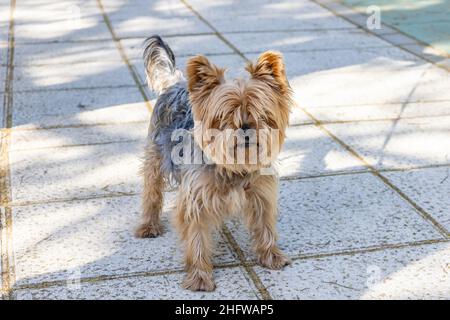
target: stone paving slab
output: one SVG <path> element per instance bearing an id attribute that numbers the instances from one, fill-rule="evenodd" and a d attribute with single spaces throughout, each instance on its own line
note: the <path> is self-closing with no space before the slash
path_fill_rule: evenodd
<path id="1" fill-rule="evenodd" d="M 388 60 L 379 59 L 377 63 L 371 63 L 364 65 L 344 67 L 340 69 L 332 69 L 304 75 L 300 72 L 292 71 L 291 84 L 295 91 L 297 102 L 303 107 L 342 106 L 352 106 L 368 104 L 386 104 L 412 102 L 450 101 L 450 93 L 446 88 L 450 85 L 448 76 L 445 70 L 440 70 L 428 64 L 392 63 Z"/>
<path id="2" fill-rule="evenodd" d="M 111 36 L 101 17 L 91 19 L 85 19 L 75 23 L 65 20 L 53 22 L 26 24 L 19 24 L 15 26 L 15 40 L 17 44 L 26 43 L 53 42 L 65 42 L 72 41 L 72 42 L 87 41 L 110 40 Z"/>
<path id="3" fill-rule="evenodd" d="M 357 47 L 358 51 L 365 48 L 386 47 L 391 45 L 374 36 L 372 36 L 360 30 L 328 30 L 323 30 L 299 31 L 281 32 L 271 31 L 273 32 L 256 33 L 244 32 L 246 33 L 225 34 L 226 38 L 239 48 L 243 52 L 262 52 L 266 50 L 280 50 L 282 53 L 304 51 L 315 51 L 324 50 L 331 51 L 339 49 L 355 50 Z"/>
<path id="4" fill-rule="evenodd" d="M 380 251 L 348 255 L 326 257 L 317 259 L 298 260 L 282 271 L 271 271 L 257 267 L 256 271 L 275 299 L 427 299 L 448 299 L 450 292 L 450 268 L 448 262 L 450 258 L 450 247 L 448 242 L 446 243 L 398 249 L 392 249 Z"/>
<path id="5" fill-rule="evenodd" d="M 116 22 L 128 20 L 132 17 L 141 17 L 145 18 L 152 17 L 156 17 L 166 19 L 175 18 L 196 17 L 181 1 L 128 1 L 121 3 L 112 3 L 109 1 L 102 1 L 104 9 L 108 14 L 109 19 L 115 24 Z"/>
<path id="6" fill-rule="evenodd" d="M 59 64 L 55 65 L 35 66 L 21 67 L 15 68 L 15 80 L 14 85 L 15 91 L 34 90 L 34 91 L 45 90 L 104 87 L 109 86 L 132 85 L 134 82 L 126 65 L 120 61 L 98 61 L 94 62 L 87 62 L 74 65 Z"/>
<path id="7" fill-rule="evenodd" d="M 403 192 L 404 192 L 417 203 L 424 208 L 441 224 L 445 227 L 450 235 L 450 216 L 449 212 L 450 204 L 450 200 L 448 196 L 450 193 L 450 167 L 443 167 L 441 168 L 432 168 L 420 170 L 415 170 L 395 172 L 386 172 L 385 175 L 395 184 L 401 186 Z"/>
<path id="8" fill-rule="evenodd" d="M 450 116 L 450 101 L 442 101 L 438 102 L 425 102 L 399 103 L 371 105 L 341 106 L 317 107 L 306 108 L 320 121 L 358 121 L 363 120 L 398 119 L 415 117 L 420 118 L 433 118 L 443 116 Z"/>
<path id="9" fill-rule="evenodd" d="M 119 38 L 130 37 L 135 37 L 144 38 L 154 34 L 158 34 L 163 36 L 172 35 L 184 35 L 204 33 L 211 33 L 212 31 L 210 28 L 195 16 L 179 17 L 166 17 L 144 16 L 137 17 L 130 17 L 129 19 L 122 21 L 116 21 L 114 24 L 114 31 Z"/>
<path id="10" fill-rule="evenodd" d="M 449 137 L 450 131 L 450 117 L 446 116 L 436 118 L 418 119 L 402 119 L 398 121 L 380 121 L 365 123 L 329 124 L 325 126 L 327 128 L 354 149 L 365 158 L 367 162 L 379 169 L 396 168 L 405 168 L 417 166 L 425 166 L 450 163 L 450 141 Z"/>
<path id="11" fill-rule="evenodd" d="M 61 20 L 68 21 L 72 19 L 79 18 L 86 20 L 98 20 L 101 18 L 101 14 L 95 1 L 88 0 L 70 1 L 65 0 L 63 1 L 32 1 L 22 1 L 16 2 L 15 19 L 15 24 L 31 24 L 35 23 L 39 24 L 46 23 L 52 23 L 61 22 Z"/>
<path id="12" fill-rule="evenodd" d="M 376 66 L 400 63 L 407 61 L 411 64 L 415 61 L 417 64 L 417 59 L 411 54 L 396 48 L 388 47 L 382 48 L 362 48 L 357 50 L 351 49 L 343 49 L 338 52 L 333 50 L 294 52 L 288 52 L 284 54 L 288 77 L 293 81 L 297 76 L 306 75 L 313 75 L 320 72 L 350 72 L 355 69 L 369 67 L 373 65 Z M 247 56 L 253 60 L 259 55 L 257 54 L 252 54 Z M 302 60 L 302 64 L 297 62 Z"/>
<path id="13" fill-rule="evenodd" d="M 137 277 L 90 283 L 81 283 L 79 289 L 75 287 L 59 286 L 42 289 L 28 290 L 18 290 L 16 297 L 18 299 L 60 299 L 64 297 L 68 299 L 165 299 L 196 299 L 200 300 L 207 299 L 260 299 L 258 292 L 247 277 L 242 268 L 236 267 L 237 268 L 215 269 L 214 273 L 217 289 L 213 292 L 193 292 L 179 289 L 184 275 L 180 273 L 166 275 L 146 277 Z"/>
<path id="14" fill-rule="evenodd" d="M 2 111 L 0 114 L 0 128 L 3 128 L 4 126 L 4 115 Z M 4 98 L 4 94 L 2 93 L 0 93 L 0 100 L 3 104 Z M 0 71 L 2 71 L 1 69 L 0 67 Z M 1 82 L 0 84 L 1 86 Z"/>
<path id="15" fill-rule="evenodd" d="M 224 17 L 233 17 L 240 16 L 244 17 L 249 16 L 257 16 L 267 14 L 273 14 L 274 17 L 285 14 L 313 15 L 320 16 L 329 15 L 326 11 L 320 9 L 317 4 L 310 1 L 302 1 L 290 0 L 284 1 L 262 0 L 248 0 L 244 2 L 237 0 L 217 0 L 213 2 L 198 0 L 189 0 L 188 3 L 211 21 L 214 21 L 219 18 Z"/>
<path id="16" fill-rule="evenodd" d="M 38 149 L 27 152 L 11 152 L 10 157 L 12 180 L 12 187 L 13 201 L 44 201 L 59 198 L 90 197 L 100 195 L 107 195 L 121 193 L 135 193 L 140 191 L 141 179 L 138 174 L 138 169 L 141 163 L 139 158 L 142 154 L 144 142 L 120 143 L 53 149 Z"/>
<path id="17" fill-rule="evenodd" d="M 28 65 L 47 65 L 64 64 L 71 65 L 85 62 L 108 61 L 117 61 L 122 62 L 122 60 L 115 44 L 110 41 L 101 41 L 97 42 L 67 42 L 24 44 L 20 44 L 15 46 L 14 64 L 17 66 Z"/>
<path id="18" fill-rule="evenodd" d="M 13 208 L 13 216 L 15 223 L 13 233 L 16 268 L 16 285 L 34 284 L 46 281 L 66 280 L 75 271 L 83 278 L 110 275 L 119 275 L 143 272 L 160 272 L 166 270 L 183 270 L 182 251 L 177 235 L 168 221 L 168 214 L 163 215 L 163 221 L 166 231 L 162 236 L 154 239 L 139 239 L 134 237 L 134 230 L 140 221 L 141 207 L 140 196 L 134 196 L 43 204 Z M 214 263 L 221 264 L 237 261 L 234 255 L 219 234 L 215 235 L 216 246 Z"/>
<path id="19" fill-rule="evenodd" d="M 282 181 L 280 185 L 278 229 L 280 236 L 279 246 L 288 254 L 292 256 L 301 255 L 310 255 L 370 247 L 380 245 L 386 245 L 432 239 L 439 239 L 443 236 L 429 223 L 423 220 L 413 208 L 379 180 L 375 177 L 368 173 L 355 175 L 345 175 L 307 179 L 299 181 Z M 240 222 L 233 221 L 230 225 L 233 234 L 240 246 L 245 252 L 248 260 L 254 260 L 254 255 L 251 249 L 249 236 Z"/>
<path id="20" fill-rule="evenodd" d="M 243 7 L 241 2 L 215 2 L 211 4 L 199 1 L 188 1 L 204 18 L 212 22 L 210 23 L 221 32 L 257 31 L 270 30 L 293 30 L 354 28 L 355 26 L 343 20 L 338 18 L 331 13 L 322 9 L 315 4 L 309 2 L 304 6 L 297 2 L 297 7 L 294 1 L 279 4 L 279 7 L 284 8 L 284 12 L 274 11 L 273 7 L 277 7 L 276 3 L 249 2 Z M 223 12 L 224 9 L 230 13 L 227 15 L 219 14 L 216 12 Z M 288 11 L 289 5 L 293 5 L 297 10 L 293 9 Z M 234 15 L 233 12 L 241 12 Z M 213 9 L 216 13 L 212 12 Z"/>
<path id="21" fill-rule="evenodd" d="M 137 87 L 107 88 L 76 90 L 45 91 L 14 93 L 13 125 L 17 128 L 71 125 L 105 122 L 123 120 L 123 121 L 148 119 L 150 115 L 143 113 L 143 111 L 149 113 L 142 101 L 142 96 Z M 127 109 L 131 112 L 122 112 Z"/>

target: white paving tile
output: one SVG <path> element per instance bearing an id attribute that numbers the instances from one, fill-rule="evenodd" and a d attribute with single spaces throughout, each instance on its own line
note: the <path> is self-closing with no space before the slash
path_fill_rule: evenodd
<path id="1" fill-rule="evenodd" d="M 127 66 L 121 61 L 96 61 L 68 65 L 64 64 L 39 66 L 24 66 L 15 68 L 15 78 L 14 87 L 16 91 L 31 90 L 67 89 L 82 88 L 91 88 L 111 86 L 130 85 L 135 85 L 134 81 Z"/>
<path id="2" fill-rule="evenodd" d="M 287 130 L 287 137 L 281 153 L 278 158 L 279 163 L 278 165 L 280 176 L 308 176 L 328 173 L 361 170 L 365 167 L 355 158 L 348 153 L 324 133 L 314 126 L 310 125 L 304 126 L 292 127 Z"/>
<path id="3" fill-rule="evenodd" d="M 154 300 L 165 299 L 178 299 L 187 300 L 196 299 L 200 300 L 205 299 L 216 299 L 220 300 L 225 299 L 259 299 L 259 294 L 245 274 L 243 268 L 215 269 L 214 274 L 217 287 L 214 292 L 193 292 L 181 289 L 180 284 L 183 279 L 183 274 L 175 274 L 146 277 L 137 277 L 100 282 L 90 283 L 81 283 L 79 287 L 52 287 L 44 289 L 32 290 L 19 290 L 15 298 L 19 299 L 96 299 L 150 299 Z"/>
<path id="4" fill-rule="evenodd" d="M 89 61 L 123 61 L 116 46 L 109 38 L 107 41 L 89 42 L 66 42 L 23 44 L 18 44 L 15 46 L 14 59 L 15 66 L 22 65 L 36 65 L 73 64 Z"/>
<path id="5" fill-rule="evenodd" d="M 15 128 L 33 128 L 37 127 L 85 124 L 94 123 L 141 120 L 147 118 L 147 110 L 141 94 L 136 86 L 124 88 L 109 88 L 74 90 L 44 91 L 18 93 L 14 93 L 13 119 L 13 124 Z"/>
<path id="6" fill-rule="evenodd" d="M 72 41 L 88 41 L 107 40 L 111 39 L 111 35 L 102 17 L 95 17 L 80 19 L 62 19 L 55 21 L 44 22 L 40 21 L 33 23 L 19 24 L 15 26 L 15 39 L 16 43 L 29 43 L 50 42 L 59 41 L 57 42 Z"/>
<path id="7" fill-rule="evenodd" d="M 416 170 L 396 172 L 387 172 L 383 173 L 388 178 L 414 201 L 427 211 L 432 216 L 450 232 L 450 200 L 448 196 L 450 193 L 450 167 L 444 167 L 440 168 L 432 168 L 420 170 Z"/>
<path id="8" fill-rule="evenodd" d="M 418 213 L 392 190 L 371 174 L 363 174 L 334 176 L 309 179 L 298 181 L 284 181 L 280 183 L 278 230 L 280 235 L 279 245 L 289 255 L 325 253 L 344 250 L 430 239 L 438 239 L 442 237 L 431 224 L 422 219 Z M 254 255 L 251 249 L 249 236 L 243 225 L 237 220 L 232 220 L 230 225 L 236 239 L 249 258 L 253 259 Z"/>
<path id="9" fill-rule="evenodd" d="M 59 25 L 67 28 L 70 27 L 70 22 L 80 18 L 83 20 L 98 20 L 102 19 L 101 13 L 94 1 L 78 0 L 66 1 L 63 1 L 21 1 L 16 3 L 15 10 L 15 23 L 19 25 L 38 23 L 55 23 L 63 21 L 68 23 Z"/>
<path id="10" fill-rule="evenodd" d="M 316 259 L 298 260 L 281 271 L 271 271 L 257 267 L 256 271 L 271 294 L 276 299 L 391 299 L 439 299 L 448 300 L 450 296 L 450 249 L 448 241 L 447 243 L 373 252 L 348 255 L 327 257 Z"/>
<path id="11" fill-rule="evenodd" d="M 196 1 L 190 3 L 197 10 L 221 32 L 240 31 L 246 31 L 304 29 L 354 28 L 354 26 L 342 19 L 335 16 L 330 12 L 313 3 L 309 2 L 299 3 L 301 2 L 257 2 L 253 1 L 244 3 L 235 1 L 222 1 L 211 3 Z"/>
<path id="12" fill-rule="evenodd" d="M 140 239 L 134 237 L 134 230 L 140 221 L 141 208 L 139 196 L 133 196 L 45 204 L 13 208 L 13 233 L 16 280 L 17 287 L 26 284 L 69 279 L 76 274 L 80 277 L 93 277 L 103 275 L 116 275 L 140 272 L 157 272 L 183 268 L 183 252 L 176 233 L 168 221 L 168 208 L 164 215 L 163 222 L 166 232 L 158 238 Z M 235 258 L 218 232 L 215 236 L 216 245 L 214 263 L 236 262 Z"/>
<path id="13" fill-rule="evenodd" d="M 49 149 L 37 149 L 28 151 L 12 152 L 10 154 L 12 192 L 14 201 L 42 201 L 61 198 L 86 197 L 122 192 L 140 192 L 141 178 L 138 174 L 144 145 L 143 141 L 133 142 L 115 143 L 111 144 Z"/>
<path id="14" fill-rule="evenodd" d="M 351 106 L 367 104 L 386 104 L 411 102 L 450 101 L 450 81 L 447 72 L 431 65 L 412 61 L 408 61 L 409 57 L 401 58 L 393 58 L 385 56 L 376 55 L 364 62 L 363 54 L 359 56 L 362 60 L 347 64 L 345 56 L 341 61 L 342 54 L 333 56 L 328 52 L 329 58 L 318 57 L 315 62 L 308 58 L 304 64 L 297 64 L 293 57 L 289 57 L 294 53 L 285 54 L 287 69 L 290 82 L 296 94 L 296 99 L 299 104 L 306 107 L 339 106 Z M 335 60 L 328 70 L 327 64 L 330 59 Z M 354 51 L 354 55 L 360 55 Z"/>
<path id="15" fill-rule="evenodd" d="M 250 33 L 233 33 L 225 34 L 226 38 L 243 52 L 262 52 L 268 50 L 278 50 L 282 52 L 297 51 L 308 51 L 348 49 L 359 49 L 379 47 L 386 47 L 390 45 L 384 41 L 360 30 L 317 30 L 313 31 L 270 32 Z M 338 51 L 333 54 L 339 54 Z"/>
<path id="16" fill-rule="evenodd" d="M 3 128 L 5 123 L 4 122 L 4 114 L 2 111 L 0 114 L 0 128 Z M 0 100 L 2 103 L 3 106 L 4 97 L 4 94 L 2 93 L 0 93 Z M 1 71 L 2 71 L 1 67 L 0 70 Z"/>
<path id="17" fill-rule="evenodd" d="M 332 124 L 326 125 L 327 128 L 355 150 L 361 155 L 372 165 L 378 168 L 402 168 L 416 166 L 443 164 L 448 164 L 450 161 L 450 141 L 449 137 L 450 133 L 450 116 L 441 116 L 443 117 L 416 119 L 403 119 L 396 121 L 381 121 L 340 124 Z"/>
<path id="18" fill-rule="evenodd" d="M 390 104 L 367 105 L 345 106 L 313 107 L 307 109 L 318 119 L 322 121 L 351 121 L 368 120 L 391 119 L 397 119 L 413 117 L 423 118 L 445 116 L 450 116 L 450 101 L 439 101 L 435 102 L 396 103 Z"/>
<path id="19" fill-rule="evenodd" d="M 113 24 L 116 35 L 121 38 L 128 37 L 137 37 L 142 38 L 150 36 L 154 34 L 165 35 L 182 35 L 189 34 L 210 33 L 213 31 L 207 25 L 195 16 L 175 17 L 142 16 L 141 16 L 131 17 L 122 21 L 114 21 Z"/>
<path id="20" fill-rule="evenodd" d="M 11 135 L 11 141 L 10 151 L 28 151 L 32 149 L 50 148 L 55 147 L 94 144 L 109 142 L 121 142 L 142 140 L 146 135 L 148 127 L 148 122 L 143 120 L 135 123 L 130 123 L 110 124 L 94 126 L 61 128 L 31 131 L 29 130 L 21 130 L 13 131 Z"/>
<path id="21" fill-rule="evenodd" d="M 112 4 L 108 1 L 103 3 L 105 10 L 108 14 L 109 19 L 114 23 L 130 19 L 130 17 L 156 17 L 161 18 L 192 17 L 196 17 L 182 2 L 175 0 L 157 0 L 155 1 L 134 1 L 123 4 Z"/>

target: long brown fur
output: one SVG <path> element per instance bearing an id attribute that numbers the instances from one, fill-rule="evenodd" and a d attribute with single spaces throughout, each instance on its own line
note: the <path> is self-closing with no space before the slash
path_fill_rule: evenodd
<path id="1" fill-rule="evenodd" d="M 211 234 L 222 225 L 224 219 L 235 214 L 241 214 L 251 233 L 253 246 L 259 264 L 271 269 L 279 269 L 288 264 L 290 260 L 281 252 L 276 243 L 278 237 L 276 227 L 278 191 L 278 177 L 274 175 L 264 175 L 260 172 L 268 164 L 223 164 L 215 158 L 219 152 L 206 147 L 205 135 L 196 135 L 196 141 L 202 149 L 216 164 L 212 166 L 195 166 L 183 172 L 178 192 L 174 224 L 184 244 L 187 275 L 183 283 L 183 287 L 192 290 L 214 291 L 212 255 L 214 250 Z M 248 80 L 227 81 L 224 76 L 224 70 L 211 64 L 206 57 L 198 56 L 191 58 L 187 64 L 187 85 L 195 123 L 194 132 L 198 130 L 198 123 L 203 129 L 233 130 L 241 128 L 245 124 L 254 130 L 269 129 L 279 129 L 277 150 L 270 150 L 274 161 L 284 141 L 290 108 L 292 104 L 290 87 L 286 75 L 281 53 L 268 51 L 262 54 L 255 63 L 249 64 L 246 69 L 250 75 Z M 150 142 L 143 169 L 144 183 L 143 204 L 144 220 L 137 232 L 138 237 L 157 237 L 162 231 L 160 220 L 163 197 L 162 192 L 164 184 L 160 168 L 160 156 Z"/>

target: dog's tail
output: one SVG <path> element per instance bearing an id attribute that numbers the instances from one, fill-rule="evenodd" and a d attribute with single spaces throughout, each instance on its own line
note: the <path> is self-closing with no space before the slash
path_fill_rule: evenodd
<path id="1" fill-rule="evenodd" d="M 175 58 L 173 53 L 169 46 L 157 35 L 155 35 L 145 39 L 144 46 L 143 56 L 148 86 L 153 91 L 159 95 L 172 85 L 183 79 L 182 73 L 175 68 Z"/>

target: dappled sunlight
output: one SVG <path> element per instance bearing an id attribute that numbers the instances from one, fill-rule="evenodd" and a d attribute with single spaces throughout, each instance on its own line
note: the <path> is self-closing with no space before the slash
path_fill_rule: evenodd
<path id="1" fill-rule="evenodd" d="M 408 264 L 389 274 L 362 293 L 361 299 L 409 299 L 414 296 L 417 299 L 448 299 L 450 292 L 450 247 L 447 246 L 443 248 L 423 257 L 418 257 Z"/>
<path id="2" fill-rule="evenodd" d="M 443 116 L 438 119 L 421 120 L 417 119 L 413 120 L 401 120 L 397 122 L 389 121 L 378 121 L 367 123 L 362 122 L 343 125 L 326 125 L 333 133 L 350 145 L 370 163 L 381 168 L 399 168 L 439 164 L 445 164 L 449 162 L 450 156 L 450 139 L 448 139 L 450 132 L 450 117 Z"/>
<path id="3" fill-rule="evenodd" d="M 77 19 L 74 21 L 70 20 L 55 21 L 51 21 L 44 23 L 27 24 L 21 25 L 16 26 L 16 30 L 22 34 L 26 34 L 28 38 L 43 40 L 58 38 L 76 32 L 80 30 L 92 28 L 98 25 L 100 21 L 96 18 L 88 18 L 84 19 Z"/>
<path id="4" fill-rule="evenodd" d="M 119 64 L 123 68 L 121 62 L 107 61 L 98 61 L 94 63 L 86 63 L 79 65 L 75 68 L 71 65 L 66 65 L 62 64 L 52 68 L 36 66 L 29 66 L 26 70 L 26 75 L 33 84 L 34 86 L 43 87 L 48 87 L 76 82 L 90 76 L 108 72 L 117 68 Z"/>
<path id="5" fill-rule="evenodd" d="M 88 197 L 98 194 L 110 194 L 116 192 L 136 192 L 140 187 L 140 178 L 138 174 L 143 148 L 143 142 L 107 144 L 102 146 L 93 145 L 80 147 L 64 148 L 50 154 L 48 149 L 38 149 L 27 152 L 11 152 L 11 158 L 13 175 L 12 182 L 14 186 L 13 191 L 13 201 L 36 200 L 44 201 L 56 198 Z M 42 181 L 47 181 L 46 187 L 42 190 Z"/>
<path id="6" fill-rule="evenodd" d="M 444 89 L 448 84 L 449 79 L 442 74 L 430 72 L 430 65 L 414 65 L 413 62 L 378 58 L 363 64 L 357 64 L 349 66 L 305 74 L 291 77 L 291 84 L 295 90 L 295 97 L 299 104 L 309 108 L 324 106 L 357 105 L 395 103 L 421 101 L 426 99 L 441 100 L 444 95 L 448 94 Z M 442 86 L 442 91 L 435 89 Z"/>
<path id="7" fill-rule="evenodd" d="M 15 134 L 26 135 L 20 130 L 27 130 L 38 129 L 43 127 L 57 127 L 65 124 L 71 126 L 77 126 L 101 124 L 127 123 L 140 122 L 144 122 L 148 123 L 150 116 L 146 102 L 138 102 L 119 105 L 103 107 L 94 110 L 80 111 L 71 115 L 57 116 L 50 116 L 44 117 L 44 121 L 37 123 L 28 123 L 14 127 L 16 130 Z M 154 106 L 154 99 L 149 103 Z"/>

